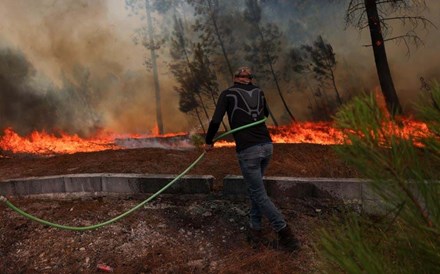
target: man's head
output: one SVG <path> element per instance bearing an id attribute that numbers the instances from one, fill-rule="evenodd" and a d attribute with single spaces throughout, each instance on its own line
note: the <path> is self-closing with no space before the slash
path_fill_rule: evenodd
<path id="1" fill-rule="evenodd" d="M 233 79 L 235 83 L 248 84 L 252 83 L 252 80 L 254 77 L 249 67 L 240 67 L 234 74 L 234 79 Z"/>

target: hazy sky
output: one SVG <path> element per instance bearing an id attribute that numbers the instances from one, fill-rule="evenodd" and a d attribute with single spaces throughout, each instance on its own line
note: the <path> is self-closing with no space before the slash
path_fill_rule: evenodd
<path id="1" fill-rule="evenodd" d="M 18 117 L 29 109 L 28 102 L 11 109 L 4 102 L 8 100 L 26 101 L 33 96 L 46 96 L 44 100 L 52 100 L 52 106 L 42 109 L 48 112 L 52 110 L 59 114 L 65 112 L 64 107 L 53 106 L 62 102 L 68 105 L 64 99 L 51 94 L 66 89 L 66 82 L 78 87 L 84 77 L 84 71 L 88 71 L 90 76 L 89 80 L 99 92 L 94 99 L 93 107 L 99 115 L 99 124 L 108 129 L 120 132 L 146 132 L 155 125 L 154 92 L 151 73 L 147 72 L 143 65 L 144 57 L 149 55 L 143 47 L 134 44 L 132 38 L 135 29 L 141 25 L 140 17 L 130 16 L 123 0 L 1 0 L 0 5 L 0 50 L 4 59 L 6 55 L 22 56 L 22 62 L 32 69 L 24 78 L 11 78 L 6 83 L 10 91 L 0 93 L 0 108 L 0 113 L 5 122 L 0 122 L 0 126 L 9 126 L 18 127 L 21 122 L 23 131 L 39 126 L 31 119 L 24 121 Z M 338 74 L 343 80 L 348 71 L 358 73 L 366 86 L 370 88 L 378 85 L 371 48 L 361 46 L 369 42 L 369 32 L 360 32 L 351 28 L 344 30 L 344 11 L 326 9 L 320 12 L 319 8 L 292 20 L 301 25 L 303 30 L 290 40 L 295 41 L 311 39 L 321 34 L 332 44 L 338 60 Z M 411 56 L 406 56 L 406 49 L 402 44 L 388 43 L 387 48 L 389 60 L 397 90 L 404 106 L 418 96 L 420 84 L 419 79 L 422 76 L 428 79 L 439 78 L 440 66 L 440 40 L 439 30 L 432 28 L 427 34 L 420 32 L 425 45 L 418 49 L 411 48 Z M 173 89 L 172 76 L 163 64 L 160 69 L 161 87 L 163 94 L 163 115 L 166 132 L 174 131 L 190 130 L 194 127 L 178 109 L 178 98 Z M 440 27 L 440 1 L 427 1 L 430 8 L 424 15 Z M 76 123 L 72 132 L 79 128 L 77 118 L 84 117 L 84 105 L 78 105 L 82 110 L 81 116 L 72 110 L 61 123 L 53 122 L 54 126 L 69 127 L 69 122 Z M 305 97 L 300 93 L 288 94 L 288 99 L 295 107 L 304 106 Z M 15 71 L 3 60 L 2 71 L 3 77 L 8 77 Z M 300 119 L 305 119 L 307 108 L 296 110 Z M 283 17 L 278 15 L 276 23 L 282 23 Z M 285 32 L 295 36 L 295 29 Z M 14 83 L 15 79 L 20 79 L 23 83 Z M 286 26 L 293 21 L 285 21 Z M 20 96 L 10 95 L 19 92 Z"/>

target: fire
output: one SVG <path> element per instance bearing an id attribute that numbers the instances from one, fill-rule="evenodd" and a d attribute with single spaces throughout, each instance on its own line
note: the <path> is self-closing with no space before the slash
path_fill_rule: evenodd
<path id="1" fill-rule="evenodd" d="M 344 140 L 344 136 L 342 132 L 333 127 L 333 124 L 330 122 L 302 122 L 298 123 L 294 123 L 290 125 L 286 126 L 272 127 L 270 129 L 273 141 L 276 143 L 311 143 L 316 144 L 329 145 L 342 144 Z"/>
<path id="2" fill-rule="evenodd" d="M 275 127 L 276 126 L 269 127 L 271 137 L 274 143 L 308 143 L 324 145 L 333 145 L 342 144 L 344 141 L 344 137 L 343 133 L 335 128 L 334 127 L 332 122 L 297 122 L 290 125 L 281 126 Z M 216 147 L 225 147 L 234 146 L 233 142 L 220 141 L 216 143 Z"/>
<path id="3" fill-rule="evenodd" d="M 157 136 L 158 134 L 159 136 L 159 127 L 157 123 L 156 123 L 152 130 L 152 134 Z"/>
<path id="4" fill-rule="evenodd" d="M 59 137 L 52 134 L 49 134 L 43 131 L 42 132 L 34 131 L 29 135 L 24 137 L 20 136 L 10 128 L 4 129 L 4 135 L 0 139 L 0 150 L 9 151 L 15 153 L 26 153 L 46 155 L 59 154 L 69 154 L 77 152 L 83 152 L 100 151 L 108 149 L 117 149 L 118 147 L 113 144 L 113 139 L 109 136 L 101 136 L 88 139 L 84 139 L 76 135 L 69 135 L 62 132 Z"/>
<path id="5" fill-rule="evenodd" d="M 5 151 L 15 153 L 26 153 L 42 155 L 67 154 L 79 152 L 87 152 L 128 148 L 136 147 L 137 146 L 127 145 L 127 141 L 133 143 L 141 145 L 145 147 L 154 142 L 154 147 L 164 147 L 156 144 L 164 141 L 169 143 L 168 148 L 176 148 L 185 145 L 182 140 L 187 139 L 186 146 L 190 143 L 189 138 L 189 134 L 184 132 L 159 135 L 157 132 L 149 135 L 131 134 L 120 135 L 102 132 L 90 138 L 82 138 L 76 135 L 70 135 L 62 133 L 57 136 L 43 132 L 34 131 L 29 136 L 19 136 L 12 128 L 7 128 L 4 132 L 3 136 L 0 136 L 0 151 Z M 308 143 L 326 145 L 336 145 L 344 143 L 344 134 L 339 130 L 334 127 L 332 122 L 299 122 L 289 125 L 274 127 L 269 127 L 274 143 Z M 429 134 L 429 130 L 426 124 L 407 118 L 399 120 L 400 126 L 392 125 L 383 125 L 384 130 L 405 138 L 410 136 L 421 137 L 425 137 Z M 234 146 L 233 142 L 220 141 L 216 143 L 216 147 Z"/>

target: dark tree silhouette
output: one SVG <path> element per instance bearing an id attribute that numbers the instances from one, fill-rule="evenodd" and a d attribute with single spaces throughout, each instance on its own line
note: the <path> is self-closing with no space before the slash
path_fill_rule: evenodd
<path id="1" fill-rule="evenodd" d="M 200 90 L 200 83 L 194 80 L 194 76 L 189 68 L 185 67 L 184 69 L 180 70 L 174 71 L 174 75 L 178 83 L 178 87 L 175 87 L 176 92 L 179 94 L 179 110 L 187 114 L 195 113 L 203 130 L 204 130 L 203 124 L 203 120 L 209 119 L 209 117 L 203 97 Z M 200 117 L 202 115 L 201 111 L 204 111 L 205 118 Z"/>
<path id="2" fill-rule="evenodd" d="M 190 90 L 185 90 L 185 89 L 181 87 L 176 89 L 176 90 L 179 95 L 179 110 L 184 113 L 191 113 L 191 112 L 195 113 L 195 115 L 203 131 L 204 134 L 206 131 L 204 127 L 203 120 L 200 115 L 199 109 L 199 105 L 195 97 L 193 92 Z"/>
<path id="3" fill-rule="evenodd" d="M 250 44 L 246 46 L 246 50 L 247 54 L 246 59 L 252 62 L 257 69 L 265 75 L 269 75 L 275 84 L 276 88 L 281 99 L 284 107 L 292 121 L 295 121 L 295 118 L 287 104 L 287 103 L 281 90 L 278 74 L 274 66 L 277 62 L 281 48 L 281 43 L 280 39 L 282 35 L 277 26 L 269 23 L 265 24 L 261 24 L 261 7 L 257 0 L 246 0 L 246 8 L 244 12 L 244 18 L 252 27 L 249 33 L 249 37 L 258 37 L 258 40 L 254 40 Z"/>
<path id="4" fill-rule="evenodd" d="M 318 36 L 312 45 L 303 45 L 298 49 L 291 49 L 289 56 L 290 65 L 295 72 L 302 73 L 313 73 L 316 80 L 325 87 L 329 81 L 336 94 L 336 100 L 339 105 L 342 105 L 342 100 L 336 84 L 336 80 L 334 72 L 337 63 L 334 51 L 331 44 L 325 42 L 322 36 Z"/>
<path id="5" fill-rule="evenodd" d="M 195 11 L 196 21 L 194 25 L 194 30 L 200 34 L 200 38 L 204 47 L 209 51 L 214 51 L 218 48 L 220 49 L 226 66 L 226 72 L 232 79 L 233 75 L 233 70 L 229 55 L 225 45 L 231 44 L 231 41 L 226 41 L 227 37 L 230 37 L 231 29 L 224 22 L 227 21 L 223 19 L 228 15 L 222 11 L 220 4 L 218 0 L 187 0 L 188 3 L 194 7 Z"/>
<path id="6" fill-rule="evenodd" d="M 200 98 L 196 105 L 192 104 L 194 110 L 199 107 L 203 107 L 202 108 L 207 120 L 209 117 L 208 112 L 202 97 L 201 98 L 200 85 L 196 78 L 196 74 L 193 69 L 193 65 L 190 60 L 190 50 L 188 46 L 190 44 L 188 40 L 185 36 L 185 33 L 182 21 L 175 13 L 174 16 L 174 28 L 171 39 L 170 53 L 173 61 L 170 65 L 171 72 L 172 72 L 180 86 L 181 87 L 177 90 L 180 96 L 185 95 L 184 101 L 188 101 L 189 95 L 186 93 L 192 93 L 193 99 L 197 101 L 196 97 Z M 190 111 L 183 111 L 184 113 L 188 113 Z M 198 113 L 197 115 L 199 119 L 201 119 Z"/>
<path id="7" fill-rule="evenodd" d="M 200 88 L 203 93 L 210 97 L 215 108 L 217 103 L 215 98 L 218 97 L 219 90 L 218 86 L 217 77 L 214 71 L 211 70 L 209 61 L 205 51 L 201 44 L 197 44 L 194 49 L 194 60 L 191 64 L 190 67 L 193 72 L 195 76 L 194 80 L 200 84 Z"/>
<path id="8" fill-rule="evenodd" d="M 425 28 L 429 25 L 433 25 L 429 20 L 419 14 L 422 9 L 426 7 L 425 0 L 350 0 L 348 6 L 346 16 L 346 23 L 354 26 L 361 30 L 368 27 L 370 32 L 371 42 L 373 50 L 377 73 L 379 78 L 380 85 L 389 111 L 392 115 L 402 113 L 402 110 L 397 93 L 395 89 L 393 80 L 389 66 L 384 42 L 393 40 L 404 43 L 407 47 L 409 55 L 409 45 L 413 44 L 417 46 L 423 43 L 415 31 L 420 25 Z M 410 26 L 410 28 L 406 33 L 392 37 L 388 37 L 391 33 L 391 23 L 395 21 L 400 21 L 404 25 Z"/>
<path id="9" fill-rule="evenodd" d="M 193 91 L 199 99 L 205 115 L 209 118 L 207 110 L 208 107 L 204 104 L 201 93 L 205 93 L 209 95 L 215 108 L 217 103 L 216 98 L 219 92 L 217 78 L 216 74 L 210 67 L 209 61 L 201 44 L 194 45 L 192 50 L 187 47 L 190 43 L 186 35 L 182 20 L 175 15 L 174 16 L 174 30 L 171 39 L 171 48 L 170 50 L 173 61 L 170 66 L 172 72 L 175 76 L 182 73 L 184 71 L 189 70 L 189 73 L 194 82 L 198 83 L 200 90 L 195 90 Z M 190 62 L 190 55 L 191 51 L 193 54 L 194 61 Z M 223 122 L 224 129 L 227 130 L 226 126 Z"/>

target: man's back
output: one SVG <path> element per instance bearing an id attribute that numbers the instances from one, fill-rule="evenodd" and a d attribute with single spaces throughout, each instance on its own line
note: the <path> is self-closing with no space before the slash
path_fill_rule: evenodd
<path id="1" fill-rule="evenodd" d="M 268 110 L 263 91 L 257 86 L 250 84 L 246 84 L 234 83 L 234 85 L 222 92 L 219 98 L 217 107 L 212 120 L 215 123 L 220 123 L 225 113 L 227 111 L 229 123 L 232 129 L 249 124 L 256 121 L 261 120 L 268 116 Z M 254 145 L 265 143 L 270 143 L 271 139 L 266 125 L 263 123 L 253 127 L 234 133 L 234 137 L 237 147 L 237 151 L 240 151 Z"/>

